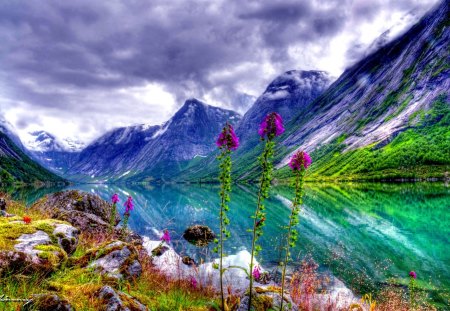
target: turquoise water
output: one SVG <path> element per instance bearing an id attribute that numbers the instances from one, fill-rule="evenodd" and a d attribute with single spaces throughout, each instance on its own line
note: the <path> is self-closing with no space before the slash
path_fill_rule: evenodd
<path id="1" fill-rule="evenodd" d="M 409 270 L 415 270 L 421 285 L 429 289 L 439 301 L 450 288 L 450 253 L 449 249 L 450 229 L 450 188 L 444 184 L 434 183 L 404 184 L 307 184 L 304 205 L 299 226 L 299 245 L 293 252 L 295 258 L 293 267 L 305 256 L 309 254 L 319 263 L 322 269 L 330 271 L 354 290 L 364 292 L 375 290 L 388 282 L 405 284 Z M 123 202 L 130 193 L 134 198 L 136 208 L 130 220 L 130 227 L 141 234 L 157 239 L 156 230 L 169 229 L 178 251 L 196 258 L 197 262 L 215 257 L 210 247 L 199 249 L 186 242 L 182 237 L 184 230 L 192 224 L 206 224 L 216 232 L 218 228 L 217 210 L 219 205 L 218 187 L 209 185 L 176 185 L 123 187 L 107 185 L 79 185 L 72 188 L 96 193 L 108 200 L 114 192 L 118 192 Z M 286 186 L 274 188 L 267 203 L 267 219 L 261 243 L 263 249 L 258 259 L 264 267 L 275 267 L 280 257 L 279 245 L 283 235 L 282 226 L 287 224 L 289 213 L 289 200 L 292 196 L 292 189 Z M 256 202 L 255 189 L 250 186 L 234 185 L 229 213 L 231 237 L 225 244 L 227 254 L 235 254 L 238 250 L 251 248 L 251 235 L 246 230 L 251 228 L 253 214 Z M 42 189 L 23 192 L 14 194 L 30 202 L 52 189 Z"/>

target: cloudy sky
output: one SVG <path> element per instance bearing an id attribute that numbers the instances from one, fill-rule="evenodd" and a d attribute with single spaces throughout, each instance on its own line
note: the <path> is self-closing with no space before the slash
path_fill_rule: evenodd
<path id="1" fill-rule="evenodd" d="M 303 0 L 289 1 L 267 0 L 263 1 L 249 0 L 122 0 L 100 1 L 93 0 L 51 1 L 1 0 L 0 5 L 0 114 L 14 125 L 22 140 L 27 140 L 27 132 L 44 129 L 60 138 L 69 137 L 88 142 L 113 127 L 142 123 L 157 124 L 164 122 L 182 105 L 185 99 L 195 97 L 213 105 L 229 108 L 244 113 L 252 102 L 277 75 L 292 69 L 315 69 L 327 71 L 336 77 L 373 47 L 373 42 L 384 33 L 383 38 L 391 38 L 415 22 L 438 1 L 434 0 Z"/>

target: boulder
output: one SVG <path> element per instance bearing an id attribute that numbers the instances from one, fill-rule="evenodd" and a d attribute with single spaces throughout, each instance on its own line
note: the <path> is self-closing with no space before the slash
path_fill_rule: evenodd
<path id="1" fill-rule="evenodd" d="M 104 286 L 98 290 L 96 294 L 101 301 L 103 302 L 104 306 L 101 310 L 110 311 L 144 311 L 149 310 L 135 298 L 124 293 L 119 291 L 116 292 L 114 289 L 109 286 Z"/>
<path id="2" fill-rule="evenodd" d="M 113 205 L 105 201 L 98 196 L 93 194 L 74 190 L 70 190 L 68 191 L 58 192 L 45 196 L 31 207 L 47 214 L 52 218 L 63 220 L 68 222 L 75 226 L 81 230 L 91 232 L 105 231 L 109 230 L 110 218 Z M 116 226 L 120 221 L 120 216 L 116 213 L 115 224 Z"/>
<path id="3" fill-rule="evenodd" d="M 75 250 L 78 244 L 78 237 L 80 233 L 80 230 L 70 225 L 66 224 L 56 224 L 54 232 L 53 230 L 53 235 L 57 238 L 58 242 L 58 243 L 64 250 L 67 254 L 72 254 Z"/>
<path id="4" fill-rule="evenodd" d="M 0 238 L 3 242 L 3 249 L 0 261 L 0 275 L 4 272 L 11 271 L 22 273 L 42 272 L 46 273 L 54 270 L 67 260 L 67 252 L 73 252 L 77 246 L 79 230 L 69 225 L 58 220 L 39 220 L 26 223 L 18 217 L 7 218 L 0 221 Z"/>
<path id="5" fill-rule="evenodd" d="M 85 255 L 84 261 L 87 262 L 91 261 L 88 265 L 88 267 L 92 268 L 102 274 L 114 279 L 133 279 L 139 277 L 142 272 L 142 267 L 138 259 L 138 252 L 134 246 L 120 241 L 116 241 L 92 251 Z"/>
<path id="6" fill-rule="evenodd" d="M 211 229 L 207 226 L 203 225 L 193 225 L 186 229 L 182 237 L 192 244 L 201 247 L 207 246 L 208 244 L 214 240 L 215 236 L 215 235 Z"/>
<path id="7" fill-rule="evenodd" d="M 58 295 L 49 293 L 44 293 L 46 294 L 41 294 L 33 295 L 30 301 L 22 306 L 21 311 L 46 311 L 50 310 L 57 311 L 72 311 L 74 310 L 68 301 L 59 297 Z"/>
<path id="8" fill-rule="evenodd" d="M 252 304 L 255 311 L 276 310 L 280 310 L 281 298 L 280 289 L 272 286 L 266 287 L 255 287 L 253 291 Z M 285 292 L 284 298 L 283 311 L 299 311 L 298 307 L 290 298 L 289 293 Z M 240 300 L 240 304 L 237 311 L 247 311 L 248 309 L 249 300 L 248 291 L 245 296 Z"/>

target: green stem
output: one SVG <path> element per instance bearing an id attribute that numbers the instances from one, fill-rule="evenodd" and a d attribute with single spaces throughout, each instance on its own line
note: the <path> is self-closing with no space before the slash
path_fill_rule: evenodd
<path id="1" fill-rule="evenodd" d="M 115 220 L 117 212 L 116 207 L 116 203 L 113 203 L 111 212 L 110 225 L 110 232 L 112 232 L 115 225 Z"/>
<path id="2" fill-rule="evenodd" d="M 286 244 L 286 248 L 284 261 L 282 273 L 281 288 L 281 299 L 280 310 L 283 310 L 284 296 L 285 277 L 286 273 L 286 268 L 289 260 L 289 256 L 290 252 L 289 253 L 290 245 L 291 233 L 293 222 L 297 212 L 296 208 L 300 202 L 301 198 L 300 197 L 298 201 L 297 199 L 297 194 L 299 190 L 299 189 L 301 174 L 299 171 L 296 171 L 295 188 L 295 196 L 291 211 L 288 229 Z"/>
<path id="3" fill-rule="evenodd" d="M 122 231 L 122 238 L 125 239 L 126 235 L 127 227 L 129 216 L 130 215 L 126 213 L 125 215 L 124 213 L 124 217 Z"/>
<path id="4" fill-rule="evenodd" d="M 252 243 L 251 255 L 249 276 L 250 280 L 249 289 L 249 299 L 248 310 L 251 311 L 252 301 L 253 277 L 253 271 L 254 265 L 253 263 L 255 255 L 255 249 L 257 237 L 257 228 L 258 216 L 261 208 L 262 202 L 264 198 L 266 179 L 268 168 L 267 164 L 269 155 L 271 150 L 271 141 L 269 138 L 265 146 L 263 153 L 262 166 L 263 169 L 260 184 L 257 201 L 257 207 L 255 211 L 253 228 Z"/>

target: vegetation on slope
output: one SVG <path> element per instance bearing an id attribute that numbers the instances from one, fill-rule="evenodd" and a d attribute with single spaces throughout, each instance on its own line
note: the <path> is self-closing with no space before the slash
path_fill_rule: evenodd
<path id="1" fill-rule="evenodd" d="M 410 117 L 410 126 L 405 130 L 399 133 L 391 140 L 353 150 L 346 150 L 345 140 L 346 136 L 342 135 L 331 143 L 322 146 L 315 150 L 311 155 L 314 161 L 308 176 L 309 180 L 379 180 L 429 178 L 442 178 L 447 177 L 450 170 L 450 104 L 445 96 L 439 96 L 434 102 L 432 108 L 428 111 L 419 111 Z M 288 169 L 284 168 L 277 173 L 277 177 L 282 179 L 288 176 Z"/>
<path id="2" fill-rule="evenodd" d="M 25 183 L 60 182 L 64 182 L 64 179 L 50 172 L 35 162 L 16 146 L 4 133 L 0 132 L 0 141 L 3 141 L 12 152 L 17 155 L 18 158 L 0 153 L 0 183 L 12 183 L 14 182 Z"/>

